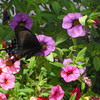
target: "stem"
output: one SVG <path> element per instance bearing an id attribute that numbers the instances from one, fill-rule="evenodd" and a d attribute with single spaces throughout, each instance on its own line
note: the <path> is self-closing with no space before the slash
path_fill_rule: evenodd
<path id="1" fill-rule="evenodd" d="M 77 48 L 77 43 L 76 38 L 72 38 L 72 40 L 75 48 L 76 46 Z"/>

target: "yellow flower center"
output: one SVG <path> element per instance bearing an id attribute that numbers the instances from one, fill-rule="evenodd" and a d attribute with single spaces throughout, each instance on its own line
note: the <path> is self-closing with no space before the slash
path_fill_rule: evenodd
<path id="1" fill-rule="evenodd" d="M 72 71 L 68 71 L 67 73 L 68 75 L 72 74 Z"/>
<path id="2" fill-rule="evenodd" d="M 73 26 L 80 25 L 80 24 L 79 20 L 74 20 L 73 22 Z"/>
<path id="3" fill-rule="evenodd" d="M 19 25 L 20 26 L 24 26 L 26 24 L 24 22 L 20 22 Z"/>
<path id="4" fill-rule="evenodd" d="M 7 66 L 11 66 L 13 64 L 12 61 L 7 61 L 6 64 Z"/>
<path id="5" fill-rule="evenodd" d="M 46 49 L 47 47 L 48 46 L 44 43 L 43 42 L 42 49 Z"/>

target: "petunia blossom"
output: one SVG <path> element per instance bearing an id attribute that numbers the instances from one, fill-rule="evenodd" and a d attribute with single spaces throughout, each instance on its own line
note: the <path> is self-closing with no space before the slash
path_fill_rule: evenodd
<path id="1" fill-rule="evenodd" d="M 0 61 L 0 75 L 5 72 L 4 68 L 5 66 L 6 60 L 5 62 L 4 58 L 1 58 Z"/>
<path id="2" fill-rule="evenodd" d="M 86 34 L 85 30 L 84 30 L 82 25 L 80 24 L 79 19 L 81 17 L 82 17 L 81 13 L 74 12 L 76 13 L 68 13 L 63 19 L 62 28 L 67 29 L 67 31 L 68 35 L 72 37 L 73 38 L 84 36 L 86 35 Z"/>
<path id="3" fill-rule="evenodd" d="M 80 100 L 78 99 L 82 96 L 81 95 L 80 87 L 76 87 L 78 88 L 74 88 L 72 91 L 72 95 L 71 96 L 75 93 L 77 93 L 76 96 L 75 100 Z"/>
<path id="4" fill-rule="evenodd" d="M 0 92 L 0 100 L 7 100 L 6 95 Z"/>
<path id="5" fill-rule="evenodd" d="M 61 72 L 61 77 L 67 82 L 69 82 L 77 80 L 80 75 L 79 70 L 76 66 L 66 66 L 66 68 L 64 68 Z"/>
<path id="6" fill-rule="evenodd" d="M 68 59 L 64 59 L 62 62 L 62 63 L 65 67 L 71 64 L 73 64 L 72 60 L 70 58 Z M 84 67 L 81 69 L 77 68 L 79 69 L 79 73 L 82 75 L 83 73 L 83 76 L 86 76 L 86 73 L 84 73 L 86 69 L 86 67 Z M 63 69 L 65 68 L 61 67 L 63 71 Z M 80 62 L 79 61 L 79 63 L 80 63 Z"/>
<path id="7" fill-rule="evenodd" d="M 62 99 L 64 95 L 64 91 L 62 89 L 60 85 L 56 85 L 58 86 L 53 86 L 55 87 L 51 88 L 51 94 L 49 96 L 49 100 L 61 100 Z"/>
<path id="8" fill-rule="evenodd" d="M 51 38 L 53 37 L 49 37 L 44 35 L 38 35 L 36 36 L 42 47 L 42 48 L 41 52 L 39 52 L 35 55 L 40 56 L 47 56 L 49 54 L 51 54 L 49 53 L 55 50 L 55 41 Z"/>
<path id="9" fill-rule="evenodd" d="M 10 60 L 9 58 L 8 61 L 7 61 L 2 58 L 1 60 L 1 64 L 0 65 L 3 66 L 3 70 L 2 68 L 3 72 L 13 74 L 18 73 L 20 70 L 20 60 L 16 61 L 15 62 L 13 65 L 11 61 L 10 61 L 12 58 L 12 56 Z"/>
<path id="10" fill-rule="evenodd" d="M 31 17 L 28 17 L 26 13 L 20 12 L 22 13 L 17 13 L 14 18 L 10 21 L 10 26 L 13 31 L 17 25 L 18 26 L 19 24 L 19 26 L 23 26 L 28 29 L 30 29 L 32 27 L 33 21 Z"/>
<path id="11" fill-rule="evenodd" d="M 7 73 L 2 73 L 0 76 L 0 85 L 3 89 L 7 90 L 13 88 L 14 88 L 15 78 L 15 76 Z"/>
<path id="12" fill-rule="evenodd" d="M 38 97 L 37 96 L 38 100 L 50 100 L 48 98 L 44 97 Z"/>

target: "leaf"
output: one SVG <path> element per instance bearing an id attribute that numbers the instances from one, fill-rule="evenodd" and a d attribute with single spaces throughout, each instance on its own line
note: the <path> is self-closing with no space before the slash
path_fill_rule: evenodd
<path id="1" fill-rule="evenodd" d="M 61 32 L 57 34 L 56 41 L 56 46 L 61 43 L 65 41 L 68 37 L 67 34 L 66 34 L 62 32 Z"/>
<path id="2" fill-rule="evenodd" d="M 56 15 L 49 13 L 42 13 L 42 17 L 43 17 L 50 20 L 56 20 Z"/>
<path id="3" fill-rule="evenodd" d="M 85 23 L 88 16 L 86 15 L 84 16 L 79 18 L 79 22 L 84 26 L 85 26 Z"/>
<path id="4" fill-rule="evenodd" d="M 78 93 L 75 92 L 71 97 L 69 100 L 75 100 L 76 94 Z"/>
<path id="5" fill-rule="evenodd" d="M 85 53 L 87 49 L 87 47 L 86 47 L 82 49 L 78 54 L 76 58 L 76 61 L 78 61 L 84 58 Z"/>
<path id="6" fill-rule="evenodd" d="M 81 90 L 84 90 L 85 88 L 85 83 L 83 81 L 81 84 Z"/>
<path id="7" fill-rule="evenodd" d="M 100 67 L 100 58 L 96 56 L 95 56 L 93 60 L 94 68 L 96 71 L 99 71 Z"/>
<path id="8" fill-rule="evenodd" d="M 28 93 L 34 92 L 34 90 L 30 88 L 25 88 L 27 89 L 22 89 L 18 90 L 21 92 Z"/>
<path id="9" fill-rule="evenodd" d="M 54 61 L 53 53 L 52 52 L 47 56 L 45 57 L 46 59 L 52 62 Z"/>
<path id="10" fill-rule="evenodd" d="M 72 12 L 76 12 L 76 8 L 73 2 L 71 0 L 69 3 L 71 13 Z"/>
<path id="11" fill-rule="evenodd" d="M 58 2 L 54 1 L 52 3 L 52 7 L 56 14 L 59 15 L 60 10 L 60 6 Z"/>
<path id="12" fill-rule="evenodd" d="M 53 62 L 55 63 L 49 62 L 53 65 L 59 67 L 65 67 L 62 63 L 58 62 Z"/>

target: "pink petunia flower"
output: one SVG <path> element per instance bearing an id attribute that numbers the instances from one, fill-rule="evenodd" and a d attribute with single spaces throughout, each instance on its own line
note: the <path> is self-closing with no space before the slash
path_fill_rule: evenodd
<path id="1" fill-rule="evenodd" d="M 62 62 L 62 64 L 66 67 L 68 65 L 73 64 L 72 60 L 70 58 L 68 59 L 64 59 Z M 78 68 L 81 75 L 86 71 L 86 67 L 84 67 L 81 69 Z M 85 74 L 82 76 L 86 76 L 86 72 Z M 62 66 L 62 71 L 64 69 Z M 79 61 L 79 63 L 80 63 L 80 62 Z"/>
<path id="2" fill-rule="evenodd" d="M 4 72 L 12 74 L 18 73 L 20 70 L 20 60 L 15 62 L 13 65 L 11 61 L 10 60 L 10 59 L 7 61 L 2 58 L 1 60 L 0 58 L 0 63 L 1 61 L 0 66 L 3 66 L 3 70 L 2 68 L 3 72 Z"/>
<path id="3" fill-rule="evenodd" d="M 28 17 L 26 13 L 17 13 L 14 18 L 10 21 L 10 26 L 12 30 L 14 30 L 16 26 L 23 26 L 28 29 L 30 29 L 32 27 L 33 21 L 31 17 Z"/>
<path id="4" fill-rule="evenodd" d="M 46 56 L 51 52 L 55 50 L 55 41 L 51 38 L 53 37 L 49 37 L 44 35 L 38 35 L 36 36 L 42 47 L 42 48 L 41 52 L 34 54 L 37 56 Z"/>
<path id="5" fill-rule="evenodd" d="M 15 76 L 7 73 L 2 73 L 0 76 L 0 85 L 3 89 L 7 90 L 13 88 L 14 88 L 15 78 Z"/>
<path id="6" fill-rule="evenodd" d="M 68 15 L 66 15 L 63 19 L 62 28 L 67 29 L 67 31 L 68 35 L 72 37 L 73 38 L 84 36 L 86 35 L 86 32 L 84 30 L 82 25 L 80 24 L 79 19 L 81 17 L 82 17 L 81 13 L 76 13 L 78 12 L 74 13 L 68 13 Z"/>
<path id="7" fill-rule="evenodd" d="M 0 92 L 0 100 L 7 100 L 6 95 Z"/>
<path id="8" fill-rule="evenodd" d="M 2 58 L 0 60 L 0 75 L 6 71 L 4 69 L 6 61 Z"/>
<path id="9" fill-rule="evenodd" d="M 61 77 L 64 78 L 65 81 L 68 82 L 74 81 L 77 80 L 80 75 L 79 70 L 76 66 L 66 66 L 66 68 L 64 68 L 61 72 Z"/>
<path id="10" fill-rule="evenodd" d="M 48 98 L 44 97 L 37 97 L 38 99 L 36 100 L 50 100 Z"/>
<path id="11" fill-rule="evenodd" d="M 55 87 L 51 88 L 51 93 L 49 97 L 49 100 L 61 100 L 62 99 L 64 95 L 64 91 L 62 89 L 60 85 L 56 85 L 58 86 L 53 86 Z"/>
<path id="12" fill-rule="evenodd" d="M 72 91 L 72 95 L 71 96 L 75 93 L 77 93 L 75 100 L 80 100 L 78 99 L 82 96 L 81 95 L 80 87 L 76 87 L 78 88 L 74 88 Z"/>

